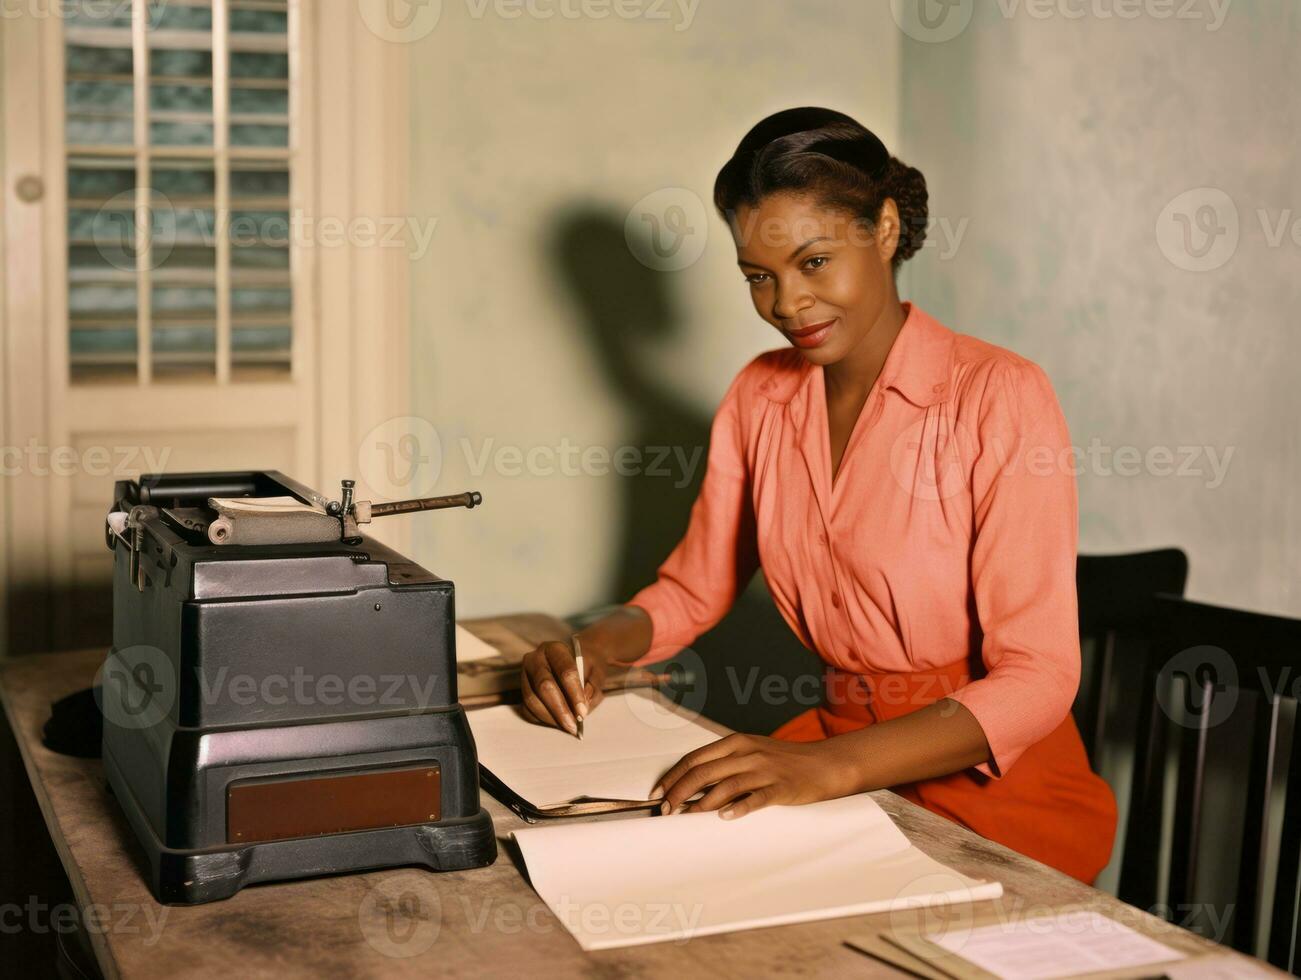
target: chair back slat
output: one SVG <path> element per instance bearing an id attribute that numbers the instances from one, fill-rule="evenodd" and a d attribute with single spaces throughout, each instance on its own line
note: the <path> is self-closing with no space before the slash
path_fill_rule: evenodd
<path id="1" fill-rule="evenodd" d="M 1196 883 L 1203 817 L 1205 763 L 1210 714 L 1215 694 L 1213 683 L 1208 679 L 1198 686 L 1195 677 L 1190 676 L 1183 679 L 1186 704 L 1196 720 L 1194 724 L 1184 724 L 1180 730 L 1171 853 L 1166 905 L 1172 908 L 1189 907 Z"/>
<path id="2" fill-rule="evenodd" d="M 1237 734 L 1237 726 L 1225 725 L 1232 713 L 1254 705 L 1245 753 L 1234 744 L 1234 772 L 1245 774 L 1245 813 L 1236 880 L 1232 945 L 1254 954 L 1258 926 L 1266 915 L 1260 903 L 1274 881 L 1267 956 L 1273 965 L 1290 971 L 1298 923 L 1298 885 L 1301 878 L 1301 725 L 1294 726 L 1278 862 L 1267 864 L 1272 788 L 1277 759 L 1281 698 L 1296 698 L 1293 686 L 1301 677 L 1301 620 L 1219 607 L 1171 596 L 1157 596 L 1154 601 L 1154 627 L 1159 638 L 1146 662 L 1126 843 L 1121 876 L 1120 898 L 1150 908 L 1160 899 L 1170 908 L 1188 907 L 1196 899 L 1201 831 L 1206 824 L 1207 766 L 1211 740 Z M 1177 753 L 1170 860 L 1165 882 L 1161 882 L 1161 830 L 1165 808 L 1164 788 L 1170 744 Z"/>
<path id="3" fill-rule="evenodd" d="M 1269 836 L 1269 820 L 1274 768 L 1276 759 L 1280 698 L 1276 696 L 1256 699 L 1249 762 L 1246 808 L 1233 928 L 1233 946 L 1248 952 L 1253 948 L 1258 925 L 1263 883 L 1266 877 Z"/>
<path id="4" fill-rule="evenodd" d="M 1158 904 L 1160 886 L 1159 878 L 1165 806 L 1165 769 L 1168 750 L 1169 727 L 1157 695 L 1158 673 L 1155 669 L 1146 669 L 1143 674 L 1131 792 L 1118 891 L 1118 895 L 1124 902 L 1149 910 Z M 1149 668 L 1156 658 L 1149 659 Z"/>
<path id="5" fill-rule="evenodd" d="M 1274 886 L 1274 898 L 1268 942 L 1268 962 L 1289 970 L 1295 961 L 1294 951 L 1296 936 L 1301 933 L 1301 898 L 1298 894 L 1298 886 L 1301 881 L 1301 723 L 1293 728 L 1285 793 L 1284 808 Z"/>
<path id="6" fill-rule="evenodd" d="M 1082 679 L 1075 707 L 1075 718 L 1091 762 L 1097 768 L 1106 737 L 1109 701 L 1115 657 L 1122 642 L 1148 643 L 1152 614 L 1152 597 L 1156 592 L 1182 596 L 1188 575 L 1188 558 L 1181 549 L 1170 548 L 1144 552 L 1109 555 L 1080 555 L 1077 560 L 1077 588 L 1081 639 L 1092 644 L 1093 654 L 1087 663 L 1087 673 Z"/>

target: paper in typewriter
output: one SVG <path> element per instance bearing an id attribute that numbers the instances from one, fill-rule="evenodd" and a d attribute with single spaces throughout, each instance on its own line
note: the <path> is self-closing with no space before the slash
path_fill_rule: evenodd
<path id="1" fill-rule="evenodd" d="M 324 509 L 288 496 L 252 498 L 209 498 L 209 506 L 219 514 L 209 525 L 208 534 L 212 543 L 222 545 L 266 545 L 296 543 L 319 543 L 338 539 L 341 532 L 338 518 L 328 515 Z"/>
<path id="2" fill-rule="evenodd" d="M 562 730 L 528 722 L 517 705 L 503 705 L 473 710 L 467 715 L 475 740 L 480 764 L 515 794 L 539 810 L 585 798 L 624 801 L 646 801 L 661 776 L 685 754 L 728 733 L 681 709 L 655 689 L 638 689 L 609 694 L 586 721 L 583 741 Z"/>
<path id="3" fill-rule="evenodd" d="M 927 856 L 911 844 L 870 796 L 860 795 L 803 806 L 765 808 L 734 820 L 723 820 L 714 812 L 607 822 L 568 823 L 517 830 L 515 834 L 533 887 L 585 950 L 689 939 L 694 936 L 916 907 L 999 898 L 1002 884 L 966 877 Z"/>

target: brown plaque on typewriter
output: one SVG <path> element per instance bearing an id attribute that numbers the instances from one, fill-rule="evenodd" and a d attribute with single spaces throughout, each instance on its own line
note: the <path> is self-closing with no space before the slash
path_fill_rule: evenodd
<path id="1" fill-rule="evenodd" d="M 421 767 L 233 782 L 227 791 L 227 842 L 249 843 L 435 822 L 440 819 L 440 771 L 437 765 Z"/>

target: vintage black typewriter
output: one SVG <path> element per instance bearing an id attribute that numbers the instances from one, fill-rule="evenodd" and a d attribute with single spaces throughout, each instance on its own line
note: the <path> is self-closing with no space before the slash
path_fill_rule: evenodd
<path id="1" fill-rule="evenodd" d="M 114 555 L 114 644 L 102 671 L 103 763 L 108 781 L 146 855 L 152 891 L 161 903 L 198 903 L 225 898 L 251 883 L 402 865 L 452 871 L 491 864 L 497 847 L 490 817 L 480 806 L 476 750 L 456 689 L 454 585 L 361 533 L 362 525 L 388 514 L 479 504 L 477 492 L 376 505 L 353 499 L 353 482 L 344 480 L 341 500 L 333 501 L 275 471 L 151 475 L 117 483 L 105 533 Z"/>

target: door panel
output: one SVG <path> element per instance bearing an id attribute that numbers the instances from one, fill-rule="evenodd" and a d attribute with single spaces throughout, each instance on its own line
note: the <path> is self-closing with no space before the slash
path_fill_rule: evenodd
<path id="1" fill-rule="evenodd" d="M 329 493 L 342 477 L 357 476 L 356 447 L 370 427 L 405 412 L 406 376 L 355 368 L 376 362 L 355 353 L 376 348 L 404 364 L 406 260 L 403 254 L 359 255 L 354 247 L 321 249 L 284 231 L 290 219 L 326 214 L 346 220 L 385 207 L 403 207 L 407 131 L 405 51 L 363 30 L 356 5 L 234 0 L 173 4 L 58 1 L 69 16 L 39 15 L 39 4 L 0 20 L 3 49 L 4 165 L 3 446 L 7 452 L 0 505 L 0 580 L 7 598 L 1 643 L 10 653 L 106 644 L 110 569 L 102 528 L 114 481 L 152 470 L 277 468 Z M 349 87 L 358 69 L 381 66 L 369 84 L 385 111 L 354 100 L 333 103 L 327 127 L 316 120 L 319 93 Z M 321 304 L 318 254 L 329 259 L 331 307 Z M 353 134 L 365 117 L 368 142 L 359 148 Z M 365 311 L 365 340 L 353 326 L 356 311 Z M 402 528 L 383 529 L 399 545 Z"/>

